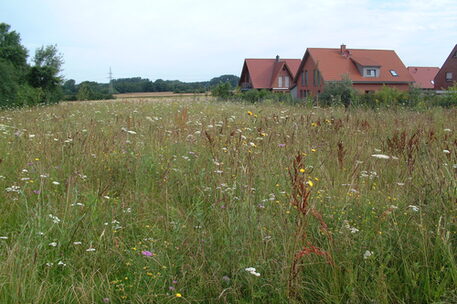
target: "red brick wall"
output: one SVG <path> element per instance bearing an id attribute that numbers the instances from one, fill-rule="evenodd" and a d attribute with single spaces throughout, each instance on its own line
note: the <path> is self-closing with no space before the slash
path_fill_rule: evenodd
<path id="1" fill-rule="evenodd" d="M 446 89 L 451 86 L 456 82 L 457 82 L 457 57 L 454 57 L 457 51 L 457 44 L 445 62 L 440 70 L 435 77 L 434 81 L 435 87 L 435 89 L 439 90 Z M 446 72 L 452 72 L 452 80 L 447 82 L 446 77 Z"/>
<path id="2" fill-rule="evenodd" d="M 272 88 L 279 88 L 279 82 L 278 84 L 279 79 L 278 79 L 281 75 L 282 79 L 282 88 L 285 88 L 285 76 L 288 76 L 289 78 L 289 84 L 288 88 L 292 87 L 293 85 L 293 77 L 289 74 L 288 70 L 283 68 L 278 74 L 274 80 L 272 84 Z"/>
<path id="3" fill-rule="evenodd" d="M 311 57 L 308 57 L 302 69 L 298 71 L 299 76 L 297 82 L 297 93 L 299 98 L 304 98 L 304 92 L 307 91 L 309 95 L 315 96 L 319 93 L 323 91 L 323 81 L 321 77 L 320 81 L 320 85 L 318 85 L 318 81 L 314 82 L 315 81 L 314 76 L 314 72 L 317 68 L 314 62 Z M 302 85 L 303 72 L 306 70 L 308 71 L 308 81 L 307 85 Z"/>

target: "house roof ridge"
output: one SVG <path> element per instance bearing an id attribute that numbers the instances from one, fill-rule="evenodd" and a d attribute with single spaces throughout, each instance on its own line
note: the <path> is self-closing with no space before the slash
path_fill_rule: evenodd
<path id="1" fill-rule="evenodd" d="M 364 49 L 358 48 L 347 48 L 345 49 L 350 51 L 352 50 L 369 51 L 390 51 L 395 52 L 395 50 L 391 49 L 374 49 L 362 48 Z M 321 48 L 313 47 L 309 47 L 306 49 L 313 50 L 335 50 L 340 51 L 340 48 Z"/>
<path id="2" fill-rule="evenodd" d="M 440 67 L 434 66 L 409 66 L 406 68 L 436 68 L 440 69 Z"/>

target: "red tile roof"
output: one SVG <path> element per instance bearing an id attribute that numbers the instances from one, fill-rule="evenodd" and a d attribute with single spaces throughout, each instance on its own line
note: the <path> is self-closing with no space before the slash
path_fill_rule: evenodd
<path id="1" fill-rule="evenodd" d="M 378 62 L 371 58 L 363 56 L 357 55 L 351 55 L 350 58 L 357 63 L 363 66 L 366 66 L 377 67 L 381 65 Z"/>
<path id="2" fill-rule="evenodd" d="M 408 67 L 407 69 L 416 82 L 414 86 L 425 89 L 433 89 L 434 87 L 434 81 L 433 81 L 439 70 L 439 68 L 437 67 Z"/>
<path id="3" fill-rule="evenodd" d="M 249 73 L 253 87 L 258 89 L 263 88 L 272 88 L 272 82 L 277 74 L 286 63 L 291 73 L 292 79 L 294 78 L 300 64 L 301 59 L 282 59 L 278 62 L 274 59 L 246 59 L 245 63 L 249 72 Z"/>
<path id="4" fill-rule="evenodd" d="M 414 82 L 414 80 L 394 50 L 378 50 L 356 49 L 348 49 L 343 56 L 339 48 L 308 48 L 305 54 L 300 67 L 300 69 L 309 55 L 317 65 L 322 77 L 326 81 L 341 81 L 344 75 L 348 75 L 353 82 L 380 83 L 403 83 Z M 365 77 L 361 75 L 354 61 L 364 66 L 380 66 L 380 75 L 377 77 Z M 398 76 L 392 75 L 391 70 L 395 71 Z"/>

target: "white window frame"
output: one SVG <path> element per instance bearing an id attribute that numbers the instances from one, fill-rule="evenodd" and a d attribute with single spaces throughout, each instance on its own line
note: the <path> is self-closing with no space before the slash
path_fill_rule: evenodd
<path id="1" fill-rule="evenodd" d="M 278 79 L 278 87 L 280 88 L 284 87 L 283 86 L 282 76 L 279 76 Z"/>
<path id="2" fill-rule="evenodd" d="M 451 72 L 446 72 L 445 75 L 445 80 L 449 82 L 453 80 L 453 73 Z"/>
<path id="3" fill-rule="evenodd" d="M 379 77 L 380 71 L 379 73 L 379 68 L 375 67 L 364 67 L 363 72 L 364 72 L 363 76 L 366 77 L 374 78 Z"/>
<path id="4" fill-rule="evenodd" d="M 366 72 L 368 77 L 374 77 L 378 76 L 376 74 L 376 69 L 367 69 Z"/>
<path id="5" fill-rule="evenodd" d="M 290 80 L 288 76 L 284 76 L 285 87 L 288 88 L 289 88 L 290 84 Z"/>

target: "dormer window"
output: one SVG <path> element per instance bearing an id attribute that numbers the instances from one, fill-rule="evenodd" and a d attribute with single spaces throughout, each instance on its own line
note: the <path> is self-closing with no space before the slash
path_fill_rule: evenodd
<path id="1" fill-rule="evenodd" d="M 398 77 L 399 76 L 397 72 L 394 70 L 390 70 L 391 75 L 395 77 Z"/>
<path id="2" fill-rule="evenodd" d="M 366 77 L 379 77 L 379 67 L 363 67 L 363 76 Z"/>
<path id="3" fill-rule="evenodd" d="M 367 69 L 366 72 L 367 76 L 370 77 L 375 77 L 377 76 L 376 73 L 377 72 L 376 69 Z"/>

